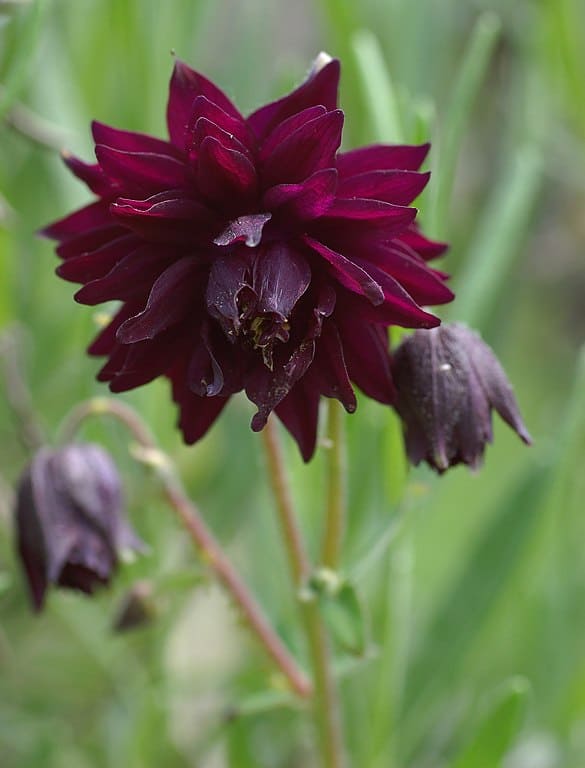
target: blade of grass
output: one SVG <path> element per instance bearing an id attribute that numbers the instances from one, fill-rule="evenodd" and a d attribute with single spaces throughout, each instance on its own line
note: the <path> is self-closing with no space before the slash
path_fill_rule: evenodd
<path id="1" fill-rule="evenodd" d="M 0 122 L 1 122 L 24 86 L 27 78 L 33 66 L 35 59 L 34 53 L 37 47 L 38 38 L 43 27 L 43 20 L 47 7 L 47 0 L 36 0 L 31 9 L 27 10 L 18 39 L 18 44 L 12 60 L 9 64 L 8 73 L 3 84 L 3 88 L 0 94 Z"/>
<path id="2" fill-rule="evenodd" d="M 458 298 L 448 316 L 454 314 L 472 326 L 481 328 L 496 303 L 499 291 L 519 252 L 522 239 L 527 231 L 529 219 L 541 187 L 542 158 L 540 152 L 532 145 L 516 151 L 508 166 L 508 170 L 494 191 L 480 225 L 476 241 L 454 281 L 454 290 Z"/>
<path id="3" fill-rule="evenodd" d="M 502 761 L 520 730 L 523 720 L 530 689 L 528 682 L 522 678 L 514 678 L 506 683 L 497 693 L 483 717 L 476 732 L 466 746 L 452 764 L 450 768 L 492 768 L 502 765 Z"/>
<path id="4" fill-rule="evenodd" d="M 413 658 L 403 701 L 403 717 L 401 729 L 405 752 L 404 757 L 410 757 L 426 727 L 430 725 L 437 702 L 452 683 L 462 665 L 465 655 L 478 638 L 484 625 L 522 560 L 523 552 L 539 521 L 542 510 L 542 500 L 551 477 L 539 467 L 532 467 L 521 478 L 477 540 L 453 585 L 439 605 L 418 649 Z"/>
<path id="5" fill-rule="evenodd" d="M 371 31 L 363 29 L 352 37 L 351 44 L 355 57 L 360 87 L 363 93 L 366 109 L 366 125 L 370 126 L 364 140 L 375 142 L 392 142 L 399 143 L 404 141 L 404 131 L 396 92 L 385 62 L 381 46 L 376 36 Z"/>
<path id="6" fill-rule="evenodd" d="M 449 209 L 459 151 L 468 125 L 472 110 L 486 76 L 501 27 L 498 17 L 492 12 L 487 12 L 480 16 L 474 28 L 461 65 L 459 76 L 454 86 L 451 100 L 445 112 L 445 122 L 441 131 L 440 148 L 437 167 L 432 189 L 430 229 L 434 236 L 442 237 L 449 231 Z"/>

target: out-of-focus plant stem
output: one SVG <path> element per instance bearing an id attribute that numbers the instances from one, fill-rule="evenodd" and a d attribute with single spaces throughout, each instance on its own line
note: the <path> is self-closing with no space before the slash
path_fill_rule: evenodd
<path id="1" fill-rule="evenodd" d="M 61 439 L 66 442 L 72 439 L 81 425 L 87 418 L 98 415 L 109 415 L 121 421 L 131 432 L 139 446 L 133 451 L 136 458 L 154 469 L 163 486 L 165 498 L 190 536 L 201 557 L 237 605 L 248 627 L 287 679 L 292 689 L 301 697 L 311 696 L 312 685 L 282 642 L 267 619 L 263 611 L 239 575 L 205 523 L 198 508 L 187 496 L 168 456 L 159 449 L 146 425 L 133 409 L 122 403 L 104 398 L 97 398 L 82 403 L 71 411 L 61 429 Z"/>
<path id="2" fill-rule="evenodd" d="M 278 515 L 283 542 L 286 550 L 291 575 L 296 590 L 301 589 L 310 574 L 310 564 L 303 542 L 294 507 L 284 459 L 278 433 L 278 428 L 274 418 L 270 417 L 266 426 L 261 433 L 264 445 L 268 475 Z"/>
<path id="3" fill-rule="evenodd" d="M 346 487 L 347 461 L 344 422 L 344 414 L 341 403 L 333 398 L 328 401 L 328 459 L 327 502 L 325 528 L 321 556 L 321 561 L 324 566 L 333 570 L 338 569 L 346 520 Z"/>
<path id="4" fill-rule="evenodd" d="M 269 477 L 279 517 L 281 530 L 289 561 L 289 568 L 294 587 L 301 601 L 301 615 L 312 665 L 314 686 L 313 707 L 314 718 L 318 733 L 323 768 L 344 768 L 345 762 L 338 694 L 333 675 L 330 645 L 317 600 L 313 597 L 303 598 L 302 591 L 310 574 L 311 566 L 301 535 L 291 494 L 288 474 L 280 442 L 276 420 L 271 416 L 262 433 Z"/>

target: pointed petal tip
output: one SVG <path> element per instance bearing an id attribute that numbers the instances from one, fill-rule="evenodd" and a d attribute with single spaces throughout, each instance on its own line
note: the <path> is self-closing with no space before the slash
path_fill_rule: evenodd
<path id="1" fill-rule="evenodd" d="M 525 445 L 529 446 L 533 445 L 534 441 L 531 435 L 522 421 L 520 421 L 515 425 L 515 430 L 520 438 L 524 443 Z"/>
<path id="2" fill-rule="evenodd" d="M 316 56 L 311 66 L 309 77 L 314 76 L 327 67 L 330 67 L 340 69 L 340 61 L 324 51 L 320 51 Z"/>

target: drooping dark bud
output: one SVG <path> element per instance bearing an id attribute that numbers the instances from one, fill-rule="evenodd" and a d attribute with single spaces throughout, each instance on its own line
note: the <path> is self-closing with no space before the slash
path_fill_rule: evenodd
<path id="1" fill-rule="evenodd" d="M 417 331 L 406 339 L 396 351 L 393 361 L 393 373 L 397 390 L 396 408 L 403 422 L 407 452 L 410 461 L 417 466 L 423 459 L 440 474 L 452 466 L 464 463 L 475 469 L 482 464 L 485 445 L 493 440 L 491 413 L 494 408 L 526 444 L 531 444 L 532 440 L 522 420 L 512 388 L 500 363 L 491 349 L 477 334 L 462 324 L 455 323 L 428 330 Z"/>
<path id="2" fill-rule="evenodd" d="M 42 610 L 48 586 L 57 585 L 92 594 L 96 587 L 107 584 L 117 566 L 121 553 L 144 550 L 144 546 L 128 523 L 124 515 L 121 482 L 112 458 L 98 445 L 75 443 L 56 450 L 44 448 L 38 452 L 22 474 L 17 494 L 16 515 L 17 549 L 25 571 L 33 604 L 37 611 Z"/>

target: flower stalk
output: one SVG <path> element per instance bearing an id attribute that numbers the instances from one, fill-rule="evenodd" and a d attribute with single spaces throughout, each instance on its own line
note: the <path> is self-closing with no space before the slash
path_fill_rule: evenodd
<path id="1" fill-rule="evenodd" d="M 204 561 L 228 593 L 240 611 L 247 625 L 266 652 L 283 674 L 296 694 L 304 698 L 312 694 L 312 684 L 278 636 L 254 597 L 246 586 L 204 521 L 198 508 L 187 496 L 168 456 L 158 448 L 149 430 L 134 410 L 125 404 L 103 398 L 97 398 L 82 403 L 72 410 L 61 429 L 62 440 L 70 441 L 85 420 L 96 415 L 108 415 L 118 419 L 127 427 L 139 444 L 133 453 L 136 458 L 154 469 L 162 484 L 166 500 L 177 516 Z"/>
<path id="2" fill-rule="evenodd" d="M 291 576 L 296 590 L 300 590 L 308 578 L 310 571 L 309 559 L 305 549 L 297 519 L 291 494 L 288 476 L 278 432 L 278 427 L 275 419 L 270 417 L 265 428 L 261 433 L 263 440 L 266 458 L 268 475 L 279 518 L 279 522 L 283 541 L 287 554 Z"/>
<path id="3" fill-rule="evenodd" d="M 289 562 L 289 568 L 296 592 L 300 599 L 301 615 L 313 672 L 313 709 L 315 724 L 317 728 L 323 768 L 343 768 L 345 762 L 341 728 L 340 707 L 333 673 L 330 647 L 325 626 L 315 597 L 303 599 L 302 590 L 312 569 L 301 535 L 290 491 L 289 480 L 275 419 L 270 417 L 262 433 L 269 478 L 278 514 L 282 536 Z"/>
<path id="4" fill-rule="evenodd" d="M 321 556 L 322 565 L 332 570 L 338 569 L 346 521 L 346 485 L 347 461 L 344 424 L 344 414 L 340 403 L 334 399 L 328 399 L 328 436 L 327 501 L 325 527 Z"/>

